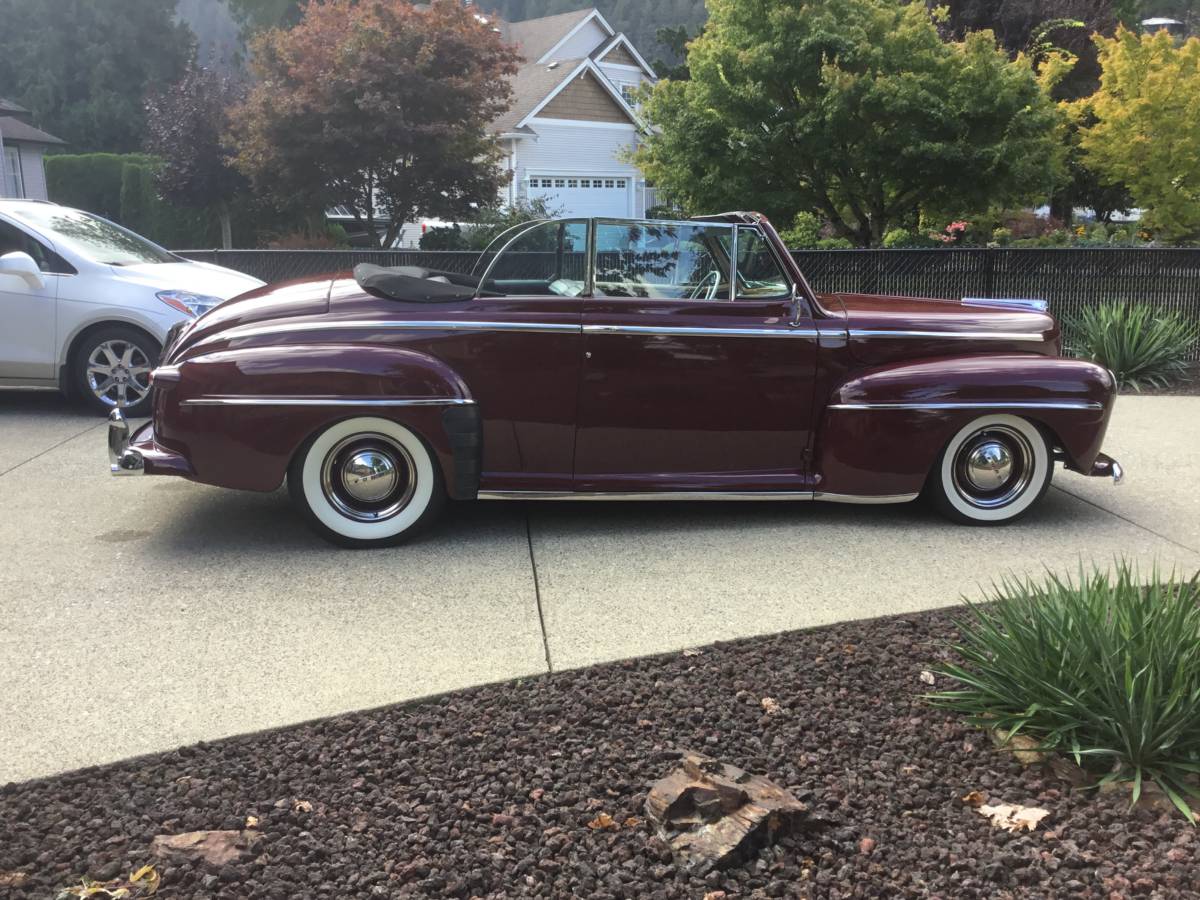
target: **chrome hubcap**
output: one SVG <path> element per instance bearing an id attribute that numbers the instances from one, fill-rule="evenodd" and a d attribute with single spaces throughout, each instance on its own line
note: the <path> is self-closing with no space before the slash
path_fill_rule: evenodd
<path id="1" fill-rule="evenodd" d="M 988 441 L 976 446 L 970 453 L 966 461 L 965 475 L 970 484 L 978 489 L 986 491 L 998 489 L 1004 485 L 1011 475 L 1013 464 L 1012 455 L 1006 446 L 998 441 Z"/>
<path id="2" fill-rule="evenodd" d="M 967 438 L 962 444 L 955 456 L 952 472 L 954 487 L 959 496 L 971 505 L 984 509 L 1003 507 L 1020 497 L 1029 486 L 1033 478 L 1034 458 L 1033 448 L 1026 436 L 1019 431 L 1008 426 L 998 425 L 985 428 Z"/>
<path id="3" fill-rule="evenodd" d="M 144 350 L 134 343 L 122 340 L 108 340 L 96 346 L 88 357 L 86 373 L 87 386 L 97 398 L 109 406 L 116 408 L 127 408 L 135 405 L 147 396 L 150 390 L 149 374 L 151 370 L 150 359 Z"/>
<path id="4" fill-rule="evenodd" d="M 401 512 L 412 499 L 416 486 L 416 468 L 412 457 L 404 447 L 390 437 L 374 433 L 354 435 L 339 442 L 326 456 L 322 466 L 322 490 L 327 500 L 342 514 L 356 521 L 376 522 L 391 518 Z"/>

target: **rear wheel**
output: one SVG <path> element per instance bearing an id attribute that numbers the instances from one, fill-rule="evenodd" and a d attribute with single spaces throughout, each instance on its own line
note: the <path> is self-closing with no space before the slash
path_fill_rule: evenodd
<path id="1" fill-rule="evenodd" d="M 85 336 L 76 347 L 70 370 L 72 392 L 93 409 L 105 414 L 119 408 L 127 417 L 133 418 L 148 415 L 150 404 L 150 372 L 158 364 L 160 348 L 145 332 L 125 326 L 115 325 L 99 328 Z"/>
<path id="2" fill-rule="evenodd" d="M 1049 444 L 1040 430 L 1028 420 L 1009 415 L 990 415 L 978 418 L 956 433 L 944 450 L 930 478 L 928 490 L 940 511 L 954 521 L 972 524 L 1000 524 L 1012 521 L 1024 514 L 1042 497 L 1048 488 L 1053 474 L 1053 458 Z"/>
<path id="3" fill-rule="evenodd" d="M 434 519 L 445 502 L 445 491 L 439 466 L 420 438 L 409 429 L 388 419 L 361 417 L 338 422 L 316 435 L 297 454 L 288 470 L 289 493 L 315 531 L 323 537 L 344 547 L 363 548 L 395 545 L 413 536 Z"/>

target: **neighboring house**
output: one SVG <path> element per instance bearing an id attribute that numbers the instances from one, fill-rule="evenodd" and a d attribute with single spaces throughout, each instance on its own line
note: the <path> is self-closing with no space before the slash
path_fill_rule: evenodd
<path id="1" fill-rule="evenodd" d="M 633 94 L 643 83 L 656 81 L 656 74 L 625 35 L 617 33 L 596 9 L 584 10 L 514 23 L 494 20 L 503 37 L 518 48 L 525 61 L 513 79 L 514 101 L 510 110 L 490 126 L 504 146 L 512 179 L 502 195 L 505 203 L 541 198 L 570 217 L 643 217 L 646 213 L 646 186 L 642 174 L 621 156 L 636 147 L 644 127 L 633 104 Z"/>
<path id="2" fill-rule="evenodd" d="M 43 160 L 46 150 L 51 146 L 64 144 L 62 140 L 38 129 L 28 123 L 29 111 L 16 103 L 0 98 L 0 154 L 3 158 L 3 169 L 0 173 L 0 197 L 48 200 Z"/>

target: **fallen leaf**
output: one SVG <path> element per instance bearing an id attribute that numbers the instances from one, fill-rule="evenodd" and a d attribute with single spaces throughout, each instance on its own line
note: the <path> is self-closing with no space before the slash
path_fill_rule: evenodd
<path id="1" fill-rule="evenodd" d="M 644 719 L 638 719 L 636 724 L 640 727 L 652 727 L 654 723 L 650 720 Z"/>
<path id="2" fill-rule="evenodd" d="M 1034 765 L 1044 761 L 1048 758 L 1048 754 L 1041 750 L 1041 742 L 1024 734 L 1018 733 L 1014 734 L 1001 729 L 997 728 L 991 730 L 993 742 L 998 748 L 1009 751 L 1021 765 Z"/>
<path id="3" fill-rule="evenodd" d="M 978 808 L 987 802 L 987 795 L 979 790 L 973 790 L 959 798 L 963 803 L 973 807 Z"/>
<path id="4" fill-rule="evenodd" d="M 245 828 L 250 829 L 258 828 L 260 820 L 257 816 L 247 815 L 245 822 Z"/>
<path id="5" fill-rule="evenodd" d="M 609 814 L 602 812 L 595 818 L 587 823 L 587 827 L 594 830 L 609 829 L 617 830 L 620 827 L 612 818 Z"/>
<path id="6" fill-rule="evenodd" d="M 27 880 L 29 876 L 25 873 L 20 871 L 0 871 L 0 886 L 11 887 L 21 887 Z"/>
<path id="7" fill-rule="evenodd" d="M 706 892 L 703 897 L 703 900 L 725 900 L 727 895 L 725 891 L 718 890 L 716 891 Z"/>
<path id="8" fill-rule="evenodd" d="M 312 812 L 313 807 L 310 801 L 304 800 L 299 800 L 299 799 L 293 802 L 293 810 L 298 813 L 301 812 L 308 813 Z"/>
<path id="9" fill-rule="evenodd" d="M 876 841 L 870 837 L 863 837 L 859 843 L 859 848 L 860 854 L 869 856 L 874 850 L 876 846 Z"/>
<path id="10" fill-rule="evenodd" d="M 623 823 L 624 827 L 631 828 L 637 827 L 641 824 L 641 820 L 634 816 L 630 816 Z"/>
<path id="11" fill-rule="evenodd" d="M 159 887 L 161 880 L 160 874 L 156 871 L 153 865 L 145 865 L 130 875 L 129 880 L 130 884 L 141 888 L 147 896 L 155 894 Z"/>
<path id="12" fill-rule="evenodd" d="M 693 657 L 703 655 L 703 651 L 699 649 L 693 648 L 687 648 L 682 651 L 682 655 L 686 657 Z"/>
<path id="13" fill-rule="evenodd" d="M 765 697 L 760 701 L 763 708 L 768 715 L 775 715 L 782 711 L 782 708 L 776 700 L 770 697 Z"/>
<path id="14" fill-rule="evenodd" d="M 1010 832 L 1017 832 L 1023 830 L 1034 831 L 1041 820 L 1049 814 L 1049 810 L 1007 804 L 992 806 L 986 805 L 977 806 L 977 811 L 982 815 L 989 817 L 995 827 L 1002 828 Z"/>
<path id="15" fill-rule="evenodd" d="M 845 654 L 853 654 L 856 650 L 856 646 L 852 644 L 845 644 L 842 649 Z"/>
<path id="16" fill-rule="evenodd" d="M 935 682 L 935 678 L 932 672 L 926 670 L 922 670 L 919 677 L 922 682 L 928 685 L 933 685 Z"/>

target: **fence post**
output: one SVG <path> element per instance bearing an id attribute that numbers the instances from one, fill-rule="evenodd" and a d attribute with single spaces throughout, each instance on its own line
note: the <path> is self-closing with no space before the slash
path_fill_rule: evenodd
<path id="1" fill-rule="evenodd" d="M 984 263 L 984 297 L 990 298 L 994 298 L 994 248 L 985 247 L 983 255 Z"/>

